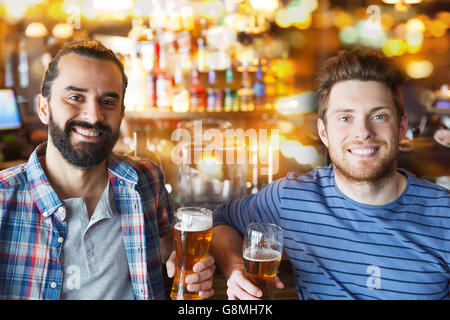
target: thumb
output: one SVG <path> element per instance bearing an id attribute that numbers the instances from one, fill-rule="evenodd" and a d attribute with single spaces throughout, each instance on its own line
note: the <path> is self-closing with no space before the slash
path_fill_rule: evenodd
<path id="1" fill-rule="evenodd" d="M 283 289 L 285 286 L 278 277 L 276 277 L 275 282 L 275 287 L 278 289 Z"/>
<path id="2" fill-rule="evenodd" d="M 175 251 L 173 251 L 170 256 L 168 260 L 167 259 L 166 264 L 167 274 L 169 278 L 172 278 L 175 274 L 176 265 L 175 267 L 176 260 L 176 255 Z"/>

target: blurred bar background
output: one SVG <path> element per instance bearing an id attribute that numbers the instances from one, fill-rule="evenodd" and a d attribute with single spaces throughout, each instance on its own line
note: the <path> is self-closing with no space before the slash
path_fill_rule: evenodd
<path id="1" fill-rule="evenodd" d="M 20 127 L 0 127 L 0 169 L 26 160 L 34 148 L 46 139 L 46 130 L 36 115 L 36 98 L 40 91 L 40 85 L 47 63 L 64 42 L 79 39 L 97 39 L 114 51 L 124 64 L 129 83 L 125 98 L 126 114 L 115 152 L 152 159 L 161 166 L 166 176 L 166 185 L 174 205 L 199 204 L 214 206 L 221 202 L 255 192 L 290 171 L 304 172 L 329 163 L 326 151 L 319 140 L 316 129 L 317 105 L 314 93 L 314 74 L 326 59 L 343 49 L 358 47 L 373 48 L 392 58 L 407 75 L 408 79 L 402 89 L 409 121 L 408 139 L 401 144 L 399 164 L 417 175 L 449 187 L 449 147 L 432 138 L 437 129 L 449 127 L 449 108 L 450 57 L 449 50 L 450 2 L 446 0 L 229 0 L 22 0 L 1 0 L 0 5 L 0 88 L 13 88 L 20 113 Z M 186 152 L 171 135 L 177 129 L 191 130 L 196 121 L 202 120 L 203 128 L 255 130 L 259 136 L 266 130 L 267 140 L 254 142 L 247 135 L 238 148 L 245 148 L 247 157 L 243 170 L 219 162 L 216 155 L 202 156 L 197 164 L 173 162 L 173 151 Z M 1 102 L 0 119 L 12 115 L 13 103 Z M 266 158 L 278 161 L 277 169 L 271 166 Z"/>

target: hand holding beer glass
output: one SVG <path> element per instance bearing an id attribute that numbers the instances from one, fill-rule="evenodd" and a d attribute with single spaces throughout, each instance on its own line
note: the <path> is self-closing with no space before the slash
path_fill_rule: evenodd
<path id="1" fill-rule="evenodd" d="M 283 238 L 283 232 L 282 228 L 276 225 L 268 223 L 252 223 L 247 226 L 247 230 L 244 238 L 243 249 L 243 256 L 245 271 L 245 275 L 251 282 L 262 290 L 263 294 L 262 299 L 267 300 L 273 299 L 273 294 L 277 273 L 282 256 Z"/>
<path id="2" fill-rule="evenodd" d="M 170 296 L 174 300 L 197 300 L 202 299 L 197 292 L 189 292 L 187 289 L 187 284 L 185 280 L 186 276 L 194 273 L 193 268 L 195 264 L 205 258 L 208 254 L 210 244 L 212 236 L 212 211 L 206 208 L 192 207 L 184 207 L 177 210 L 177 221 L 174 229 L 174 234 L 176 257 L 176 271 Z"/>

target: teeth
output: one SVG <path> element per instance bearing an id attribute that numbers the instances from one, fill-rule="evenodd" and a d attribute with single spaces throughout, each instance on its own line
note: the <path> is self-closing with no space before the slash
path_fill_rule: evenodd
<path id="1" fill-rule="evenodd" d="M 373 153 L 377 150 L 374 149 L 354 149 L 356 150 L 351 150 L 352 153 L 360 155 L 365 155 Z"/>
<path id="2" fill-rule="evenodd" d="M 75 128 L 76 132 L 82 135 L 90 137 L 95 137 L 100 135 L 100 133 L 98 132 L 91 131 L 82 129 L 80 128 Z"/>

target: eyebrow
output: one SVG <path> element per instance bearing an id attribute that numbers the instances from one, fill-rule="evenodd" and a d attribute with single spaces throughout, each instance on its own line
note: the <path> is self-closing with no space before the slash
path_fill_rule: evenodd
<path id="1" fill-rule="evenodd" d="M 344 109 L 340 109 L 336 110 L 331 114 L 347 113 L 351 113 L 355 111 L 355 108 L 348 108 Z M 383 109 L 389 109 L 387 110 L 391 111 L 391 108 L 388 106 L 379 106 L 372 108 L 370 111 L 370 113 L 376 112 Z"/>
<path id="2" fill-rule="evenodd" d="M 64 89 L 66 91 L 72 91 L 81 92 L 85 93 L 89 91 L 89 90 L 85 88 L 81 88 L 74 86 L 69 86 Z M 102 94 L 102 97 L 108 97 L 116 99 L 120 99 L 120 95 L 115 92 L 111 91 L 107 91 Z"/>
<path id="3" fill-rule="evenodd" d="M 73 91 L 84 92 L 88 92 L 88 89 L 76 87 L 74 86 L 69 86 L 67 87 L 63 90 L 68 91 Z"/>

